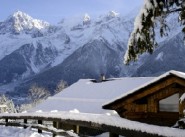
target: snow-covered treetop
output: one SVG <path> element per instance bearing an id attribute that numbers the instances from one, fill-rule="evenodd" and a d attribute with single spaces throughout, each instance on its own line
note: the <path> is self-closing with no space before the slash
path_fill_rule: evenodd
<path id="1" fill-rule="evenodd" d="M 7 32 L 16 33 L 20 33 L 22 31 L 26 30 L 39 29 L 37 30 L 43 29 L 49 26 L 49 23 L 45 22 L 40 20 L 34 19 L 32 17 L 25 13 L 20 11 L 18 11 L 14 13 L 5 20 L 5 21 L 0 24 L 0 31 Z"/>
<path id="2" fill-rule="evenodd" d="M 152 53 L 155 48 L 157 44 L 156 40 L 155 39 L 155 33 L 154 26 L 155 28 L 157 22 L 161 23 L 160 24 L 160 32 L 161 36 L 163 36 L 167 35 L 166 30 L 168 30 L 168 26 L 166 23 L 166 17 L 171 13 L 175 12 L 179 12 L 179 19 L 182 25 L 184 25 L 185 23 L 185 1 L 183 0 L 144 0 L 144 4 L 138 15 L 135 20 L 133 33 L 132 31 L 130 38 L 128 42 L 128 49 L 125 55 L 125 63 L 129 63 L 129 61 L 133 60 L 133 61 L 137 60 L 139 54 L 146 52 Z M 185 26 L 181 31 L 185 32 Z"/>

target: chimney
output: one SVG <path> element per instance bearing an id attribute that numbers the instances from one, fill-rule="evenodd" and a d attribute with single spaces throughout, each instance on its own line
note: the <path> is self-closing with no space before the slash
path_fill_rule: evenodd
<path id="1" fill-rule="evenodd" d="M 100 76 L 100 82 L 107 80 L 105 79 L 105 75 L 102 73 Z"/>

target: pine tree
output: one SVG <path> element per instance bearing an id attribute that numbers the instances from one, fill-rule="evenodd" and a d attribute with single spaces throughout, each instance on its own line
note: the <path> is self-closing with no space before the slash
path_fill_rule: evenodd
<path id="1" fill-rule="evenodd" d="M 165 35 L 167 35 L 168 26 L 166 23 L 166 17 L 170 14 L 176 12 L 180 13 L 179 14 L 179 19 L 180 25 L 184 26 L 182 30 L 183 33 L 185 33 L 185 0 L 144 0 L 144 4 L 143 7 L 138 15 L 135 20 L 134 29 L 129 39 L 128 45 L 128 49 L 125 55 L 124 61 L 126 65 L 127 64 L 131 61 L 135 61 L 138 59 L 138 55 L 143 53 L 146 52 L 153 53 L 153 51 L 157 45 L 157 43 L 155 39 L 155 32 L 154 28 L 156 23 L 159 22 L 160 24 L 160 31 L 161 37 Z"/>

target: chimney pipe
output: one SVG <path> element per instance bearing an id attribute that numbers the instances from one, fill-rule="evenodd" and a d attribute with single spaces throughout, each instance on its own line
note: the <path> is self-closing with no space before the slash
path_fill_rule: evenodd
<path id="1" fill-rule="evenodd" d="M 100 77 L 100 80 L 101 82 L 106 80 L 105 77 L 106 76 L 102 73 Z"/>

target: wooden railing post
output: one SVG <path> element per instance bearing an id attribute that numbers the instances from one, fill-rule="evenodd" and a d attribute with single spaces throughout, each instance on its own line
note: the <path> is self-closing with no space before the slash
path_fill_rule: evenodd
<path id="1" fill-rule="evenodd" d="M 79 134 L 79 132 L 80 128 L 79 125 L 74 125 L 73 129 L 75 133 Z"/>
<path id="2" fill-rule="evenodd" d="M 42 126 L 42 120 L 38 120 L 38 124 L 41 124 Z M 42 133 L 42 130 L 40 129 L 38 129 L 38 133 Z"/>
<path id="3" fill-rule="evenodd" d="M 24 119 L 24 124 L 27 124 L 27 119 Z M 28 126 L 24 125 L 24 129 L 28 128 L 26 127 Z"/>
<path id="4" fill-rule="evenodd" d="M 61 123 L 54 121 L 53 122 L 53 127 L 57 128 L 55 129 L 60 129 L 60 126 L 59 128 L 60 124 Z"/>
<path id="5" fill-rule="evenodd" d="M 59 129 L 59 122 L 53 121 L 53 127 L 57 129 Z M 53 134 L 53 137 L 57 136 L 55 135 L 57 134 Z"/>
<path id="6" fill-rule="evenodd" d="M 7 125 L 8 121 L 8 118 L 6 118 L 5 121 L 6 125 L 5 123 L 5 126 L 9 126 Z"/>
<path id="7" fill-rule="evenodd" d="M 119 137 L 119 135 L 114 133 L 109 133 L 109 137 Z"/>
<path id="8" fill-rule="evenodd" d="M 56 128 L 56 126 L 57 122 L 53 121 L 53 127 Z M 53 137 L 55 137 L 57 135 L 53 133 Z"/>

